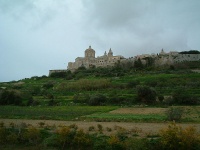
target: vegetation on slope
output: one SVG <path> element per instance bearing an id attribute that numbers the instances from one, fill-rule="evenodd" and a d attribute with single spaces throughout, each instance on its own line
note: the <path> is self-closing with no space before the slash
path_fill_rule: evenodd
<path id="1" fill-rule="evenodd" d="M 48 77 L 44 76 L 40 77 L 33 77 L 29 79 L 24 79 L 7 83 L 0 83 L 0 87 L 4 87 L 4 89 L 0 89 L 0 105 L 18 105 L 25 106 L 29 105 L 36 106 L 34 105 L 50 106 L 57 105 L 62 106 L 75 104 L 84 105 L 121 105 L 128 106 L 140 104 L 161 105 L 197 105 L 200 103 L 199 98 L 200 94 L 200 74 L 191 72 L 186 70 L 148 71 L 138 71 L 134 72 L 129 69 L 129 72 L 125 71 L 121 75 L 122 70 L 117 72 L 117 68 L 95 68 L 87 70 L 82 68 L 73 73 L 69 72 L 66 73 L 72 77 L 70 81 L 67 77 L 63 78 L 63 76 L 58 78 L 59 75 L 55 77 Z"/>

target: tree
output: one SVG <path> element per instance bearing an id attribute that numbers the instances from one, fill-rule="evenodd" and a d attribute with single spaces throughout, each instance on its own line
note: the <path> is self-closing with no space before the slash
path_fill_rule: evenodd
<path id="1" fill-rule="evenodd" d="M 151 57 L 147 57 L 145 58 L 146 62 L 146 67 L 150 67 L 154 65 L 154 59 Z"/>
<path id="2" fill-rule="evenodd" d="M 156 101 L 156 97 L 157 93 L 156 92 L 154 89 L 147 86 L 138 86 L 137 88 L 137 92 L 138 100 L 141 102 L 149 104 L 154 103 Z"/>
<path id="3" fill-rule="evenodd" d="M 138 69 L 142 69 L 143 67 L 143 65 L 141 59 L 140 58 L 138 59 L 134 62 L 134 67 Z"/>
<path id="4" fill-rule="evenodd" d="M 3 90 L 0 95 L 0 105 L 9 105 L 13 104 L 16 105 L 20 105 L 22 102 L 22 93 L 17 90 Z"/>

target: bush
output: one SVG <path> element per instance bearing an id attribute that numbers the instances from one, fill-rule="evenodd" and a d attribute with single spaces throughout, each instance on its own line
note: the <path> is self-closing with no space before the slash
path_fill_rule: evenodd
<path id="1" fill-rule="evenodd" d="M 48 82 L 44 84 L 43 87 L 43 88 L 48 89 L 53 88 L 54 84 L 52 82 Z"/>
<path id="2" fill-rule="evenodd" d="M 91 149 L 92 145 L 92 141 L 90 135 L 83 132 L 83 130 L 78 130 L 80 131 L 77 131 L 75 136 L 73 140 L 73 148 L 76 149 L 83 150 L 87 149 Z"/>
<path id="3" fill-rule="evenodd" d="M 103 105 L 106 101 L 106 96 L 105 96 L 101 94 L 98 94 L 90 96 L 90 100 L 89 98 L 88 104 L 92 106 Z"/>
<path id="4" fill-rule="evenodd" d="M 1 126 L 3 127 L 0 127 L 0 145 L 3 145 L 7 143 L 7 138 L 6 138 L 8 133 L 5 127 Z"/>
<path id="5" fill-rule="evenodd" d="M 94 126 L 90 126 L 88 129 L 88 131 L 95 131 L 95 127 Z"/>
<path id="6" fill-rule="evenodd" d="M 110 137 L 107 142 L 108 142 L 108 145 L 112 148 L 110 149 L 117 150 L 121 150 L 125 149 L 122 141 L 120 141 L 120 140 L 117 136 L 113 135 L 115 136 L 110 136 Z"/>
<path id="7" fill-rule="evenodd" d="M 156 96 L 157 94 L 155 90 L 154 89 L 147 86 L 138 86 L 137 89 L 137 93 L 138 99 L 139 101 L 144 103 L 151 104 L 155 102 L 156 100 Z"/>
<path id="8" fill-rule="evenodd" d="M 0 94 L 0 105 L 14 105 L 12 104 L 17 105 L 21 105 L 22 103 L 23 95 L 24 94 L 17 90 L 3 90 Z"/>
<path id="9" fill-rule="evenodd" d="M 91 97 L 87 94 L 79 93 L 80 94 L 75 94 L 73 98 L 73 101 L 76 103 L 87 103 L 90 98 Z"/>
<path id="10" fill-rule="evenodd" d="M 175 104 L 188 105 L 194 105 L 199 103 L 199 98 L 195 96 L 190 94 L 184 89 L 179 89 L 175 91 L 172 96 Z"/>
<path id="11" fill-rule="evenodd" d="M 62 149 L 81 149 L 79 150 L 89 148 L 92 146 L 92 141 L 89 134 L 84 133 L 83 130 L 76 130 L 79 128 L 75 125 L 72 125 L 68 127 L 66 126 L 60 127 L 57 132 L 57 140 L 60 146 L 62 146 Z"/>
<path id="12" fill-rule="evenodd" d="M 184 112 L 183 108 L 179 107 L 171 107 L 166 111 L 167 119 L 170 121 L 180 121 L 182 116 Z"/>
<path id="13" fill-rule="evenodd" d="M 62 127 L 57 131 L 58 137 L 57 136 L 58 139 L 57 140 L 62 147 L 63 150 L 66 146 L 68 147 L 72 144 L 70 144 L 72 139 L 73 139 L 75 134 L 72 134 L 69 127 L 64 127 L 66 126 Z"/>
<path id="14" fill-rule="evenodd" d="M 103 131 L 103 126 L 100 124 L 98 124 L 97 127 L 99 132 L 102 133 Z"/>
<path id="15" fill-rule="evenodd" d="M 94 145 L 93 148 L 95 150 L 109 150 L 107 149 L 111 150 L 110 149 L 108 145 L 108 142 L 107 141 L 109 137 L 108 137 L 104 135 L 103 135 L 99 134 L 101 135 L 95 136 L 93 134 L 93 138 L 92 136 Z"/>
<path id="16" fill-rule="evenodd" d="M 25 130 L 24 136 L 24 140 L 28 141 L 28 143 L 32 145 L 36 145 L 37 146 L 40 142 L 41 144 L 41 135 L 40 130 L 36 128 L 31 126 L 31 127 L 28 128 L 26 132 Z"/>
<path id="17" fill-rule="evenodd" d="M 163 104 L 170 106 L 174 104 L 174 98 L 173 100 L 172 96 L 165 96 L 163 100 Z"/>
<path id="18" fill-rule="evenodd" d="M 126 138 L 125 145 L 125 146 L 127 150 L 149 150 L 148 145 L 148 140 L 147 139 L 133 138 L 128 138 L 127 140 Z"/>
<path id="19" fill-rule="evenodd" d="M 164 99 L 164 96 L 163 95 L 159 95 L 158 98 L 158 99 L 161 103 Z"/>
<path id="20" fill-rule="evenodd" d="M 195 150 L 199 149 L 200 143 L 200 135 L 193 126 L 192 128 L 191 126 L 184 129 L 179 126 L 178 126 L 174 123 L 170 125 L 167 127 L 169 128 L 163 129 L 160 131 L 160 140 L 162 147 L 162 149 L 179 150 Z"/>
<path id="21" fill-rule="evenodd" d="M 39 86 L 35 86 L 33 87 L 31 88 L 33 89 L 30 89 L 31 94 L 34 95 L 41 95 L 41 88 Z"/>

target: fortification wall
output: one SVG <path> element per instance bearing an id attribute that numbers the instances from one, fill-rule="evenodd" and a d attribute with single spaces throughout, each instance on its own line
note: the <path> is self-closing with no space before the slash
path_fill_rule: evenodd
<path id="1" fill-rule="evenodd" d="M 191 61 L 200 61 L 200 54 L 178 54 L 178 55 L 174 60 L 174 62 L 178 63 L 177 62 Z"/>
<path id="2" fill-rule="evenodd" d="M 49 76 L 53 73 L 65 72 L 69 71 L 65 69 L 61 69 L 59 70 L 49 70 Z"/>
<path id="3" fill-rule="evenodd" d="M 171 65 L 172 65 L 175 63 L 177 63 L 187 61 L 200 61 L 200 54 L 180 54 L 180 53 L 176 51 L 172 51 L 168 53 L 164 52 L 163 48 L 160 53 L 156 55 L 157 54 L 151 54 L 153 55 L 146 54 L 140 55 L 133 57 L 127 59 L 122 56 L 113 56 L 113 53 L 111 49 L 109 50 L 108 55 L 105 51 L 104 55 L 97 57 L 95 57 L 95 50 L 92 49 L 90 45 L 89 48 L 85 50 L 85 57 L 77 57 L 75 60 L 75 62 L 69 62 L 67 68 L 69 70 L 73 72 L 80 67 L 83 66 L 87 68 L 92 67 L 90 66 L 102 67 L 106 67 L 113 66 L 117 63 L 119 62 L 123 64 L 127 64 L 126 63 L 130 64 L 134 64 L 135 61 L 139 58 L 140 58 L 143 64 L 146 64 L 146 61 L 149 60 L 145 58 L 150 57 L 155 60 L 154 61 L 156 66 Z M 68 70 L 50 70 L 49 73 L 49 75 L 56 72 L 65 72 Z"/>

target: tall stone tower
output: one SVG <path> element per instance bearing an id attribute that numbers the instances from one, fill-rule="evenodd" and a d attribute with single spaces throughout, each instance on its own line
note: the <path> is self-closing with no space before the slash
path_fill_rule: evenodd
<path id="1" fill-rule="evenodd" d="M 85 50 L 85 56 L 86 60 L 88 58 L 95 58 L 95 50 L 92 49 L 90 45 L 89 48 Z"/>
<path id="2" fill-rule="evenodd" d="M 111 47 L 108 53 L 108 57 L 112 57 L 113 55 L 113 51 L 112 53 Z"/>

